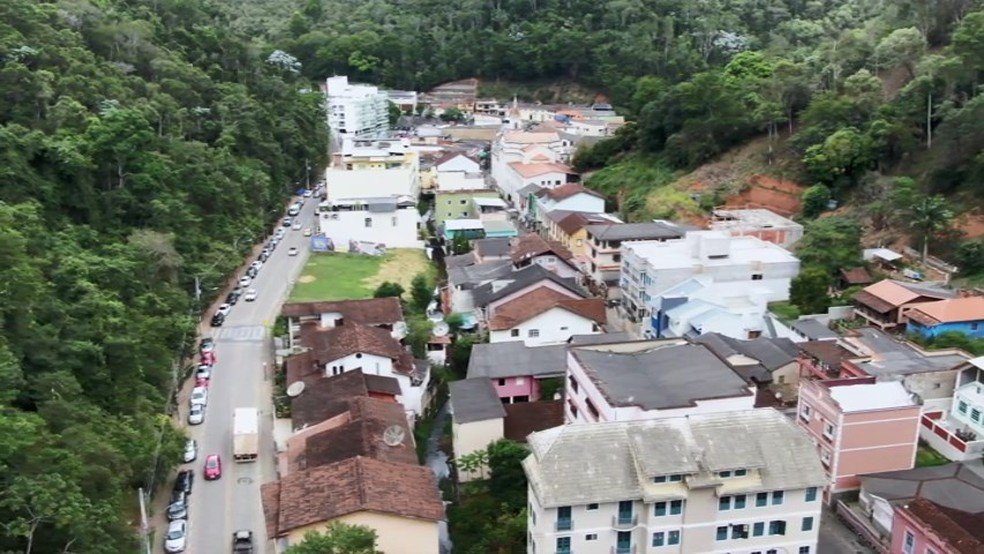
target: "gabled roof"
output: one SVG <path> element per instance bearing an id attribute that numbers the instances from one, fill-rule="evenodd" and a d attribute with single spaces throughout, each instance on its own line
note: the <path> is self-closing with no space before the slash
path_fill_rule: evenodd
<path id="1" fill-rule="evenodd" d="M 925 499 L 918 498 L 907 504 L 899 507 L 898 510 L 908 512 L 909 516 L 920 521 L 944 541 L 945 545 L 949 547 L 947 551 L 956 554 L 984 554 L 984 513 L 974 514 L 959 510 L 944 507 Z"/>
<path id="2" fill-rule="evenodd" d="M 923 498 L 941 506 L 970 513 L 984 513 L 984 463 L 979 459 L 930 467 L 921 467 L 905 470 L 876 473 L 859 476 L 864 493 L 884 499 L 893 504 L 903 504 L 918 498 Z"/>
<path id="3" fill-rule="evenodd" d="M 872 283 L 873 279 L 865 267 L 855 267 L 850 269 L 844 268 L 840 269 L 840 273 L 843 280 L 850 285 L 866 285 Z"/>
<path id="4" fill-rule="evenodd" d="M 453 381 L 449 383 L 450 406 L 454 422 L 459 424 L 503 418 L 506 414 L 501 401 L 488 378 L 479 377 Z"/>
<path id="5" fill-rule="evenodd" d="M 532 264 L 521 269 L 504 274 L 497 280 L 509 282 L 504 287 L 493 282 L 488 282 L 474 289 L 473 294 L 474 303 L 476 307 L 484 307 L 495 301 L 506 297 L 518 291 L 542 281 L 547 280 L 561 286 L 575 295 L 582 298 L 587 297 L 587 293 L 577 285 L 573 278 L 563 278 L 537 264 Z"/>
<path id="6" fill-rule="evenodd" d="M 551 240 L 547 240 L 536 234 L 529 233 L 524 235 L 514 238 L 512 244 L 511 259 L 514 264 L 518 264 L 534 257 L 546 254 L 551 253 L 564 260 L 572 260 L 573 254 L 564 245 L 556 241 Z"/>
<path id="7" fill-rule="evenodd" d="M 593 321 L 602 326 L 606 321 L 606 316 L 604 300 L 597 298 L 587 298 L 575 299 L 549 288 L 541 287 L 505 303 L 497 308 L 488 325 L 490 330 L 503 330 L 510 329 L 536 316 L 555 308 L 558 308 Z"/>
<path id="8" fill-rule="evenodd" d="M 753 380 L 764 383 L 773 381 L 771 372 L 795 362 L 799 352 L 794 343 L 787 338 L 759 338 L 752 340 L 740 340 L 716 333 L 707 333 L 696 338 L 694 341 L 705 346 L 746 380 Z M 757 363 L 747 364 L 735 363 L 734 355 L 753 359 Z"/>
<path id="9" fill-rule="evenodd" d="M 327 329 L 322 329 L 313 324 L 305 324 L 301 326 L 301 338 L 300 342 L 303 346 L 311 349 L 312 355 L 321 364 L 332 362 L 353 354 L 369 354 L 392 359 L 395 371 L 408 374 L 412 373 L 412 355 L 385 329 L 347 322 L 342 325 Z"/>
<path id="10" fill-rule="evenodd" d="M 477 164 L 480 162 L 473 157 L 463 152 L 448 152 L 435 159 L 432 166 L 437 167 L 456 158 L 461 157 L 465 158 Z"/>
<path id="11" fill-rule="evenodd" d="M 566 372 L 567 357 L 565 344 L 540 346 L 530 346 L 518 342 L 483 343 L 475 344 L 471 351 L 467 373 L 468 378 L 480 377 L 492 379 L 522 376 L 545 377 L 561 376 Z"/>
<path id="12" fill-rule="evenodd" d="M 600 213 L 594 213 L 565 210 L 552 210 L 546 214 L 546 217 L 553 222 L 568 235 L 572 235 L 589 225 L 602 223 L 603 224 L 610 224 L 618 220 L 610 214 Z"/>
<path id="13" fill-rule="evenodd" d="M 884 313 L 907 304 L 915 302 L 922 302 L 948 298 L 952 298 L 956 294 L 951 291 L 909 284 L 886 279 L 866 287 L 855 296 L 855 300 L 873 309 L 879 313 Z"/>
<path id="14" fill-rule="evenodd" d="M 431 521 L 444 520 L 444 511 L 434 474 L 426 467 L 380 461 L 360 456 L 331 464 L 289 474 L 279 481 L 265 484 L 260 488 L 269 538 L 282 536 L 295 529 L 315 524 L 329 522 L 345 515 L 366 511 L 393 515 L 398 517 Z"/>
<path id="15" fill-rule="evenodd" d="M 506 277 L 513 272 L 512 263 L 510 259 L 497 259 L 475 264 L 473 256 L 470 264 L 464 259 L 460 264 L 456 262 L 452 265 L 447 266 L 449 284 L 456 286 L 466 287 L 480 285 L 492 280 Z M 461 255 L 453 258 L 465 257 L 471 255 Z"/>
<path id="16" fill-rule="evenodd" d="M 917 306 L 908 312 L 908 318 L 922 325 L 930 326 L 946 323 L 968 322 L 984 320 L 984 297 L 965 297 L 924 303 Z"/>
<path id="17" fill-rule="evenodd" d="M 412 433 L 408 425 L 405 409 L 400 403 L 365 397 L 357 397 L 350 400 L 351 421 L 342 425 L 312 435 L 306 438 L 304 452 L 298 460 L 301 468 L 306 469 L 333 463 L 357 456 L 362 456 L 383 461 L 416 465 L 418 461 Z M 403 434 L 403 440 L 397 443 L 389 440 L 397 438 L 396 433 L 390 432 L 385 438 L 383 434 L 398 428 Z"/>
<path id="18" fill-rule="evenodd" d="M 814 318 L 803 318 L 795 321 L 790 324 L 791 328 L 810 340 L 829 340 L 838 338 L 839 334 L 832 330 L 824 323 Z"/>
<path id="19" fill-rule="evenodd" d="M 510 162 L 508 165 L 518 174 L 524 178 L 530 178 L 549 173 L 554 173 L 577 174 L 570 167 L 562 164 L 549 162 L 532 163 L 528 164 L 520 162 Z"/>
<path id="20" fill-rule="evenodd" d="M 678 238 L 684 236 L 686 229 L 676 225 L 658 222 L 650 223 L 630 223 L 596 224 L 587 226 L 586 230 L 589 236 L 601 241 L 610 240 L 656 240 Z"/>
<path id="21" fill-rule="evenodd" d="M 597 198 L 604 199 L 604 195 L 585 187 L 580 183 L 566 183 L 554 188 L 544 188 L 536 193 L 537 197 L 546 198 L 558 202 L 577 195 L 582 194 L 593 196 Z"/>
<path id="22" fill-rule="evenodd" d="M 556 132 L 548 132 L 538 133 L 522 131 L 511 131 L 504 133 L 503 138 L 504 142 L 523 144 L 547 144 L 559 141 L 559 137 Z"/>
<path id="23" fill-rule="evenodd" d="M 303 380 L 306 386 L 299 395 L 291 398 L 291 413 L 293 428 L 298 429 L 313 425 L 348 411 L 352 399 L 362 397 L 395 397 L 401 394 L 399 383 L 396 378 L 366 374 L 360 369 L 351 370 L 335 376 L 325 377 L 323 367 L 317 367 L 300 377 L 288 371 L 287 384 Z"/>
<path id="24" fill-rule="evenodd" d="M 398 298 L 393 297 L 367 299 L 313 302 L 294 302 L 284 304 L 281 311 L 282 315 L 290 317 L 316 316 L 327 313 L 339 313 L 345 320 L 366 325 L 390 325 L 403 320 L 402 308 Z"/>
<path id="25" fill-rule="evenodd" d="M 476 239 L 472 241 L 473 251 L 477 257 L 499 258 L 508 257 L 510 249 L 510 240 L 507 238 L 498 238 L 495 237 L 491 238 Z"/>

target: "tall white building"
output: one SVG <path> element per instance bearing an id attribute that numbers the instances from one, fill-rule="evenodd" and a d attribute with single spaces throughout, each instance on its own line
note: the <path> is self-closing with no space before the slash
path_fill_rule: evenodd
<path id="1" fill-rule="evenodd" d="M 388 111 L 387 94 L 374 86 L 358 84 L 349 84 L 347 76 L 337 76 L 326 79 L 326 109 L 330 131 L 333 138 L 337 144 L 345 138 L 361 138 L 382 135 L 388 130 Z"/>
<path id="2" fill-rule="evenodd" d="M 819 492 L 826 479 L 811 439 L 788 418 L 771 408 L 653 420 L 565 425 L 529 435 L 528 442 L 532 453 L 522 463 L 529 482 L 528 553 L 568 554 L 576 552 L 624 554 L 649 553 L 811 554 L 816 552 L 822 504 Z"/>

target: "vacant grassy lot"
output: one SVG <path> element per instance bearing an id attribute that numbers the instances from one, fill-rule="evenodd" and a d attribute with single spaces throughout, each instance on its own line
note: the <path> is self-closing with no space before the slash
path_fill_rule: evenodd
<path id="1" fill-rule="evenodd" d="M 422 250 L 410 249 L 396 249 L 381 257 L 341 253 L 312 253 L 290 295 L 290 301 L 298 302 L 369 298 L 377 286 L 384 281 L 397 281 L 408 290 L 410 282 L 417 273 L 426 272 L 433 276 L 434 269 Z"/>

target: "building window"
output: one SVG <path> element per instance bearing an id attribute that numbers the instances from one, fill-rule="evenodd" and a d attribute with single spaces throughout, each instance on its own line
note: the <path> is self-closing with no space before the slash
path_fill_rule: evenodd
<path id="1" fill-rule="evenodd" d="M 589 503 L 585 509 L 589 511 L 598 510 L 600 504 L 596 503 Z"/>
<path id="2" fill-rule="evenodd" d="M 667 502 L 656 502 L 654 505 L 654 515 L 657 517 L 665 516 L 667 513 Z"/>
<path id="3" fill-rule="evenodd" d="M 734 504 L 734 509 L 741 509 L 745 508 L 746 504 L 746 495 L 736 495 L 733 500 Z"/>
<path id="4" fill-rule="evenodd" d="M 817 487 L 810 487 L 806 489 L 805 498 L 805 502 L 812 502 L 816 500 L 818 491 Z"/>
<path id="5" fill-rule="evenodd" d="M 393 216 L 391 219 L 392 226 L 394 227 L 398 226 L 398 218 L 397 216 Z"/>
<path id="6" fill-rule="evenodd" d="M 558 537 L 556 540 L 556 549 L 558 554 L 565 554 L 570 553 L 571 545 L 571 537 Z"/>
<path id="7" fill-rule="evenodd" d="M 536 518 L 536 512 L 532 509 L 532 505 L 530 503 L 528 506 L 528 513 L 530 514 L 530 518 L 533 526 L 535 526 L 537 521 Z"/>
<path id="8" fill-rule="evenodd" d="M 588 541 L 593 541 L 597 540 L 597 534 L 593 533 L 589 534 L 585 534 L 585 540 Z"/>
<path id="9" fill-rule="evenodd" d="M 914 534 L 910 531 L 906 529 L 904 536 L 903 547 L 902 552 L 905 554 L 913 554 L 914 550 L 915 542 L 915 538 Z"/>
<path id="10" fill-rule="evenodd" d="M 519 329 L 511 329 L 510 332 L 510 336 L 513 337 L 519 337 Z"/>
<path id="11" fill-rule="evenodd" d="M 763 274 L 752 274 L 751 279 L 755 281 L 758 281 L 763 280 Z"/>
<path id="12" fill-rule="evenodd" d="M 528 338 L 535 338 L 539 337 L 539 330 L 537 329 L 529 329 L 528 332 Z"/>
<path id="13" fill-rule="evenodd" d="M 736 469 L 738 470 L 734 470 L 733 474 L 735 477 L 739 477 L 746 476 L 747 474 L 747 470 L 745 469 Z"/>
<path id="14" fill-rule="evenodd" d="M 675 474 L 677 475 L 670 475 L 667 479 L 671 482 L 678 482 L 682 481 L 683 476 L 679 474 Z"/>
<path id="15" fill-rule="evenodd" d="M 731 509 L 731 497 L 727 496 L 719 498 L 719 511 L 726 511 Z"/>
<path id="16" fill-rule="evenodd" d="M 958 411 L 961 413 L 966 414 L 968 409 L 968 404 L 964 401 L 959 401 L 958 406 Z"/>
<path id="17" fill-rule="evenodd" d="M 976 409 L 971 409 L 971 413 L 970 417 L 972 421 L 976 422 L 980 422 L 981 416 L 981 412 L 980 410 L 975 408 Z"/>
<path id="18" fill-rule="evenodd" d="M 716 541 L 722 541 L 727 540 L 728 530 L 728 526 L 718 526 L 716 529 Z"/>
<path id="19" fill-rule="evenodd" d="M 756 494 L 756 507 L 763 507 L 767 505 L 768 501 L 768 493 L 764 492 L 761 492 Z"/>
<path id="20" fill-rule="evenodd" d="M 586 406 L 588 411 L 594 419 L 598 420 L 599 416 L 599 412 L 590 399 L 586 399 Z"/>
<path id="21" fill-rule="evenodd" d="M 579 386 L 577 381 L 574 377 L 573 375 L 569 375 L 568 378 L 569 385 L 573 392 L 578 393 L 579 391 Z"/>
<path id="22" fill-rule="evenodd" d="M 680 540 L 680 530 L 668 531 L 667 544 L 670 545 L 675 545 L 679 544 Z"/>
<path id="23" fill-rule="evenodd" d="M 810 554 L 810 546 L 803 546 L 798 548 L 798 554 Z"/>
<path id="24" fill-rule="evenodd" d="M 621 260 L 621 255 L 619 254 L 613 254 L 612 257 L 612 261 L 613 263 L 620 262 Z"/>
<path id="25" fill-rule="evenodd" d="M 571 506 L 562 506 L 557 508 L 557 516 L 556 529 L 559 531 L 564 531 L 572 529 L 571 512 Z"/>
<path id="26" fill-rule="evenodd" d="M 747 539 L 748 537 L 749 529 L 748 525 L 736 524 L 731 525 L 731 539 Z"/>
<path id="27" fill-rule="evenodd" d="M 810 531 L 813 529 L 814 517 L 805 517 L 802 519 L 802 523 L 801 530 L 804 531 Z"/>
<path id="28" fill-rule="evenodd" d="M 800 418 L 806 421 L 810 421 L 812 414 L 812 409 L 810 405 L 804 403 L 801 406 L 800 414 Z"/>
<path id="29" fill-rule="evenodd" d="M 783 520 L 774 520 L 769 522 L 769 535 L 785 535 L 786 527 L 786 522 Z"/>
<path id="30" fill-rule="evenodd" d="M 722 478 L 730 478 L 733 472 L 729 471 L 723 471 L 718 473 L 719 477 Z"/>
<path id="31" fill-rule="evenodd" d="M 364 221 L 364 226 L 367 228 L 371 228 L 372 226 L 372 218 L 365 218 Z"/>
<path id="32" fill-rule="evenodd" d="M 458 201 L 461 205 L 465 205 L 467 203 L 467 199 L 462 199 Z"/>
<path id="33" fill-rule="evenodd" d="M 823 436 L 828 439 L 833 439 L 835 429 L 833 424 L 825 421 L 823 425 Z"/>
<path id="34" fill-rule="evenodd" d="M 756 522 L 753 526 L 753 536 L 764 536 L 764 522 Z"/>
<path id="35" fill-rule="evenodd" d="M 659 547 L 664 546 L 665 542 L 665 532 L 654 532 L 652 539 L 652 547 Z"/>
<path id="36" fill-rule="evenodd" d="M 674 500 L 670 502 L 670 515 L 678 515 L 682 514 L 683 500 Z"/>
<path id="37" fill-rule="evenodd" d="M 505 386 L 506 384 L 506 379 L 502 378 L 500 378 L 497 380 L 498 386 Z"/>
<path id="38" fill-rule="evenodd" d="M 784 498 L 784 491 L 774 491 L 772 494 L 772 505 L 782 505 Z"/>
<path id="39" fill-rule="evenodd" d="M 829 466 L 831 462 L 831 456 L 830 452 L 826 449 L 821 449 L 821 461 L 824 466 Z"/>

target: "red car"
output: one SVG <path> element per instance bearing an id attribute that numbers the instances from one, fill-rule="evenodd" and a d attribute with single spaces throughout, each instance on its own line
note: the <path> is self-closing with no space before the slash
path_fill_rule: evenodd
<path id="1" fill-rule="evenodd" d="M 201 364 L 204 365 L 213 366 L 217 360 L 214 351 L 210 351 L 201 353 Z"/>
<path id="2" fill-rule="evenodd" d="M 195 385 L 195 387 L 201 387 L 208 388 L 210 380 L 206 378 L 196 378 Z"/>
<path id="3" fill-rule="evenodd" d="M 213 454 L 206 457 L 204 468 L 204 476 L 206 480 L 215 480 L 221 478 L 221 461 L 219 455 Z"/>

